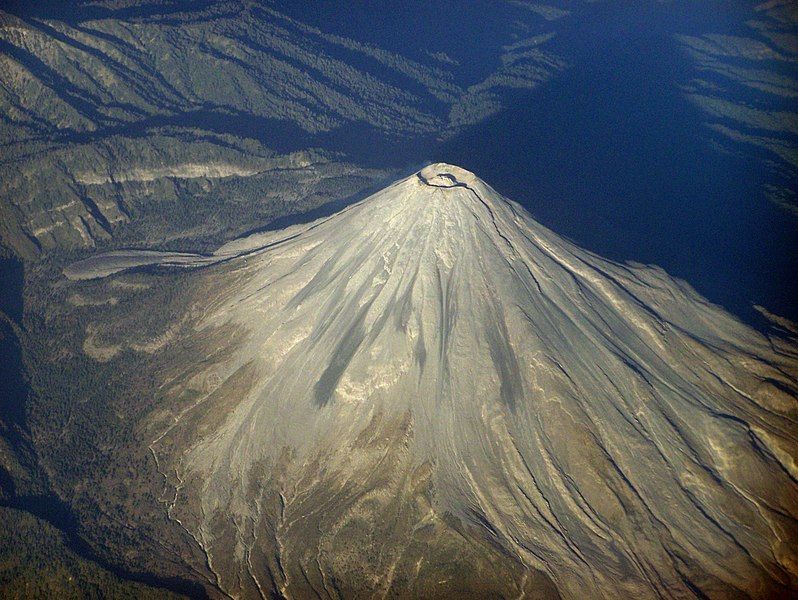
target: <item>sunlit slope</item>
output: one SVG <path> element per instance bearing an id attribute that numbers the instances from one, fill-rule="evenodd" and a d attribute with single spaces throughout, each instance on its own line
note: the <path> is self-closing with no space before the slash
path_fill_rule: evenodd
<path id="1" fill-rule="evenodd" d="M 105 362 L 130 351 L 154 353 L 165 366 L 158 407 L 140 429 L 168 483 L 163 499 L 171 519 L 190 534 L 205 551 L 215 584 L 230 594 L 254 597 L 276 591 L 293 598 L 314 593 L 444 595 L 472 590 L 509 596 L 558 593 L 567 598 L 638 596 L 766 597 L 796 586 L 796 347 L 787 341 L 764 338 L 656 267 L 613 263 L 582 250 L 543 227 L 471 173 L 450 165 L 435 164 L 324 220 L 228 245 L 213 256 L 182 263 L 196 293 L 181 322 L 152 343 L 123 341 L 119 323 L 91 325 L 84 348 Z"/>

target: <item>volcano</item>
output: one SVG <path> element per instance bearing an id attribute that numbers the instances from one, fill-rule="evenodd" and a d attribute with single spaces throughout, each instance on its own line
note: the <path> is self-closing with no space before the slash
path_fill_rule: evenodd
<path id="1" fill-rule="evenodd" d="M 327 218 L 231 242 L 211 255 L 114 253 L 71 267 L 67 274 L 82 280 L 148 264 L 182 269 L 200 290 L 160 355 L 172 375 L 161 382 L 162 397 L 141 431 L 166 485 L 161 500 L 171 522 L 186 531 L 205 555 L 211 590 L 235 597 L 725 597 L 785 595 L 798 584 L 797 353 L 795 342 L 755 331 L 655 266 L 609 262 L 542 227 L 522 208 L 461 167 L 436 163 Z"/>

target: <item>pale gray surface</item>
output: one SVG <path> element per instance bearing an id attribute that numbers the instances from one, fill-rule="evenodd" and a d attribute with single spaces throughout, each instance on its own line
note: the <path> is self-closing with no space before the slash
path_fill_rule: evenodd
<path id="1" fill-rule="evenodd" d="M 174 493 L 164 496 L 171 518 L 185 527 L 203 548 L 220 587 L 233 596 L 255 597 L 275 590 L 287 597 L 335 594 L 342 584 L 373 597 L 393 592 L 434 594 L 435 581 L 418 579 L 453 547 L 440 540 L 454 521 L 472 543 L 487 541 L 503 558 L 484 558 L 491 565 L 517 561 L 528 571 L 501 594 L 532 595 L 532 573 L 545 573 L 563 598 L 728 596 L 785 594 L 798 583 L 796 540 L 796 346 L 757 333 L 656 267 L 613 263 L 578 248 L 546 229 L 471 173 L 450 165 L 434 164 L 326 220 L 228 245 L 217 252 L 227 263 L 197 273 L 209 288 L 209 298 L 195 302 L 193 338 L 216 331 L 239 331 L 221 359 L 199 362 L 177 379 L 164 382 L 164 410 L 152 418 L 152 449 Z M 119 256 L 94 260 L 95 273 L 119 267 Z M 429 480 L 422 492 L 409 483 L 423 471 Z M 351 561 L 359 562 L 357 576 L 346 570 Z"/>

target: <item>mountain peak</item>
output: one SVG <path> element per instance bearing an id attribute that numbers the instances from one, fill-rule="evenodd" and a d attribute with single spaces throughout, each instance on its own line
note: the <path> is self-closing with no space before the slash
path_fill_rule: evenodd
<path id="1" fill-rule="evenodd" d="M 471 172 L 457 166 L 446 163 L 433 163 L 420 170 L 417 175 L 421 182 L 427 185 L 440 188 L 463 187 L 469 187 L 478 181 L 478 178 Z"/>
<path id="2" fill-rule="evenodd" d="M 218 584 L 232 596 L 260 597 L 248 569 L 280 555 L 273 581 L 287 596 L 306 597 L 307 564 L 329 580 L 394 548 L 388 540 L 403 540 L 396 558 L 369 571 L 376 581 L 392 568 L 410 581 L 424 579 L 426 567 L 454 557 L 457 580 L 503 566 L 522 589 L 529 573 L 544 573 L 565 597 L 688 596 L 699 586 L 758 595 L 769 586 L 778 591 L 798 579 L 796 550 L 786 542 L 798 502 L 795 464 L 798 442 L 794 425 L 797 364 L 794 349 L 783 351 L 658 268 L 605 261 L 549 231 L 470 172 L 438 162 L 323 220 L 234 242 L 210 257 L 172 256 L 161 264 L 216 267 L 195 272 L 198 293 L 184 311 L 189 325 L 175 330 L 163 372 L 180 374 L 162 385 L 169 409 L 153 416 L 151 449 L 175 493 L 168 514 L 202 546 L 210 564 L 218 565 Z M 461 537 L 496 552 L 486 559 L 471 554 Z M 338 547 L 334 565 L 317 563 L 319 548 Z M 385 538 L 373 534 L 378 523 L 393 523 Z M 92 325 L 90 344 L 102 339 L 103 329 Z"/>

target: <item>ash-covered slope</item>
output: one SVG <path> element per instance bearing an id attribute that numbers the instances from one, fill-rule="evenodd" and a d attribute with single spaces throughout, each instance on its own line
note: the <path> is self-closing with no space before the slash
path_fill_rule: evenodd
<path id="1" fill-rule="evenodd" d="M 198 257 L 197 266 L 221 263 L 195 272 L 207 294 L 193 305 L 183 343 L 172 343 L 162 359 L 176 374 L 164 382 L 162 407 L 143 431 L 173 492 L 165 495 L 170 517 L 201 544 L 219 588 L 234 596 L 282 595 L 293 598 L 320 596 L 496 594 L 507 597 L 722 597 L 787 595 L 797 585 L 796 346 L 758 334 L 656 267 L 616 264 L 582 250 L 550 232 L 471 173 L 452 165 L 434 164 L 325 220 L 229 245 L 213 259 Z M 189 344 L 204 358 L 185 363 Z"/>

